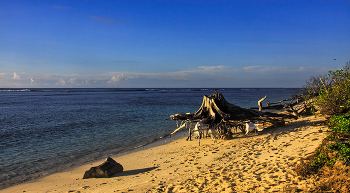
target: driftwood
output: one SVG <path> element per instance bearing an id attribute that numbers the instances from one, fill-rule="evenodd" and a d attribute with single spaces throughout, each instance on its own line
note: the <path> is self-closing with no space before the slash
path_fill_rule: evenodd
<path id="1" fill-rule="evenodd" d="M 298 117 L 300 113 L 308 111 L 309 107 L 304 100 L 303 96 L 294 95 L 293 98 L 287 99 L 282 100 L 274 103 L 266 102 L 267 106 L 266 107 L 262 107 L 261 102 L 263 101 L 259 101 L 259 107 L 251 107 L 248 109 L 259 109 L 259 111 L 264 110 L 278 110 L 285 109 L 292 114 L 297 117 Z M 301 103 L 303 103 L 302 108 L 298 107 L 298 109 L 294 109 L 294 106 L 298 105 L 300 106 Z"/>
<path id="2" fill-rule="evenodd" d="M 252 118 L 257 116 L 259 113 L 252 110 L 242 108 L 236 105 L 227 102 L 221 93 L 216 93 L 209 96 L 204 95 L 203 100 L 201 107 L 197 111 L 193 113 L 179 114 L 171 115 L 170 118 L 172 120 L 188 120 L 196 122 L 200 121 L 204 124 L 215 124 L 219 123 L 223 119 L 242 120 Z"/>
<path id="3" fill-rule="evenodd" d="M 259 112 L 263 111 L 262 110 L 262 103 L 261 105 L 262 101 L 263 101 L 268 97 L 266 96 L 264 97 L 258 101 L 259 108 Z"/>
<path id="4" fill-rule="evenodd" d="M 201 122 L 207 126 L 207 130 L 211 129 L 216 131 L 218 135 L 222 138 L 226 138 L 237 132 L 238 130 L 245 133 L 245 124 L 251 122 L 258 124 L 262 124 L 264 128 L 284 124 L 284 118 L 286 117 L 290 118 L 291 117 L 295 118 L 295 116 L 283 115 L 275 113 L 263 112 L 259 112 L 252 109 L 248 109 L 242 108 L 236 105 L 227 102 L 221 93 L 215 93 L 209 96 L 204 95 L 202 105 L 197 111 L 193 113 L 179 114 L 171 115 L 170 118 L 171 120 L 180 121 L 184 121 L 186 122 L 180 126 L 182 127 L 189 124 L 189 135 L 187 139 L 191 140 L 191 136 L 193 132 L 191 125 L 194 123 Z M 268 97 L 266 96 L 257 102 L 262 109 L 261 105 L 262 101 Z M 176 129 L 173 133 L 178 130 L 180 129 Z"/>

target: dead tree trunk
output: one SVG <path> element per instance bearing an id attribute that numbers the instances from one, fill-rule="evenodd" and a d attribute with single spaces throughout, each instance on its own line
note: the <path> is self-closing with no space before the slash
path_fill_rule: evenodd
<path id="1" fill-rule="evenodd" d="M 261 103 L 268 97 L 266 96 L 264 97 L 258 101 L 259 108 L 259 112 L 263 111 L 262 110 L 262 106 Z"/>
<path id="2" fill-rule="evenodd" d="M 227 102 L 221 93 L 215 93 L 209 96 L 204 95 L 202 105 L 197 111 L 193 113 L 179 114 L 171 115 L 169 119 L 175 120 L 179 120 L 186 121 L 186 123 L 194 123 L 201 122 L 206 125 L 210 129 L 216 129 L 217 133 L 223 136 L 228 132 L 229 128 L 233 127 L 241 129 L 243 131 L 244 128 L 241 126 L 248 122 L 262 123 L 271 121 L 264 119 L 264 117 L 280 117 L 284 116 L 273 113 L 267 113 L 269 112 L 262 113 L 261 111 L 262 107 L 261 102 L 266 99 L 266 96 L 258 101 L 260 112 L 239 107 L 239 106 Z M 189 135 L 188 139 L 190 139 L 192 132 L 190 126 L 189 131 Z"/>

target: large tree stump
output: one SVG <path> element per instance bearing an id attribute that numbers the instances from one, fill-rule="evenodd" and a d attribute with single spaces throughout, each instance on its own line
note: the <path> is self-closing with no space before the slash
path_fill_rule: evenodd
<path id="1" fill-rule="evenodd" d="M 253 111 L 239 107 L 239 106 L 227 102 L 221 93 L 215 93 L 209 96 L 204 95 L 202 104 L 200 108 L 195 113 L 179 114 L 171 115 L 169 119 L 176 120 L 185 120 L 195 122 L 201 121 L 204 124 L 211 124 L 215 125 L 221 122 L 222 119 L 224 118 L 228 120 L 243 120 L 258 116 Z"/>
<path id="2" fill-rule="evenodd" d="M 217 131 L 220 136 L 231 135 L 231 132 L 229 132 L 229 127 L 234 127 L 239 129 L 243 132 L 245 132 L 244 123 L 249 122 L 260 123 L 258 124 L 270 123 L 272 124 L 270 119 L 266 119 L 268 118 L 281 117 L 282 120 L 284 116 L 285 117 L 293 117 L 295 116 L 284 115 L 268 112 L 262 112 L 262 102 L 268 97 L 266 96 L 258 101 L 259 109 L 260 112 L 253 110 L 246 109 L 230 103 L 226 101 L 222 94 L 217 92 L 213 94 L 208 96 L 204 95 L 202 105 L 196 112 L 183 114 L 179 114 L 171 115 L 169 119 L 179 121 L 184 121 L 187 123 L 194 123 L 201 122 L 206 125 L 210 129 Z M 189 131 L 189 135 L 187 139 L 191 140 L 191 136 L 192 132 L 190 127 Z M 176 129 L 173 133 L 179 130 L 180 129 Z M 280 101 L 282 102 L 286 100 Z"/>
<path id="3" fill-rule="evenodd" d="M 112 176 L 117 173 L 123 172 L 123 166 L 112 159 L 113 158 L 108 157 L 105 162 L 100 165 L 95 167 L 91 167 L 90 169 L 86 171 L 83 177 L 83 179 L 92 178 L 108 178 Z"/>

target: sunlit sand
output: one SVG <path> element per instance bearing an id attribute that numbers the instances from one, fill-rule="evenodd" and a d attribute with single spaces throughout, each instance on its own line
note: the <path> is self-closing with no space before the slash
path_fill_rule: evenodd
<path id="1" fill-rule="evenodd" d="M 325 118 L 310 115 L 288 122 L 283 127 L 271 128 L 259 133 L 251 133 L 247 135 L 237 134 L 232 140 L 218 140 L 216 144 L 209 138 L 201 140 L 200 147 L 197 140 L 186 141 L 184 132 L 180 134 L 182 139 L 167 138 L 157 142 L 165 144 L 119 156 L 112 158 L 123 165 L 125 171 L 110 178 L 92 179 L 82 179 L 84 172 L 91 167 L 101 164 L 103 160 L 75 168 L 71 170 L 54 174 L 38 180 L 11 187 L 0 191 L 1 192 L 101 192 L 188 192 L 192 191 L 197 192 L 240 192 L 244 191 L 261 192 L 268 192 L 286 190 L 293 188 L 306 189 L 311 180 L 299 178 L 293 171 L 293 167 L 299 159 L 313 152 L 326 135 L 327 127 L 317 125 Z"/>

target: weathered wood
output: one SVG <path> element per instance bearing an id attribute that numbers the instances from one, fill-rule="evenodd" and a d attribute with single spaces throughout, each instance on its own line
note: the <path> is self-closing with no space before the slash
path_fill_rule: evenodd
<path id="1" fill-rule="evenodd" d="M 262 104 L 261 106 L 262 101 L 263 101 L 268 97 L 266 96 L 264 97 L 258 101 L 259 108 L 259 112 L 263 111 L 262 110 Z"/>
<path id="2" fill-rule="evenodd" d="M 216 130 L 217 134 L 224 136 L 233 132 L 228 128 L 233 126 L 236 130 L 239 129 L 244 133 L 244 124 L 247 122 L 259 123 L 263 124 L 267 126 L 273 125 L 280 124 L 284 123 L 283 117 L 293 118 L 296 116 L 278 114 L 269 112 L 262 112 L 262 102 L 268 97 L 266 96 L 258 101 L 258 104 L 260 108 L 260 112 L 255 110 L 248 109 L 242 108 L 231 103 L 227 102 L 221 93 L 215 93 L 209 96 L 204 95 L 202 105 L 197 111 L 193 113 L 179 114 L 171 115 L 170 119 L 178 121 L 179 120 L 186 121 L 191 124 L 192 123 L 201 122 L 206 125 L 211 129 Z M 189 131 L 189 135 L 187 139 L 191 140 L 192 130 L 190 125 Z M 279 119 L 269 119 L 269 117 L 282 117 Z M 294 105 L 293 100 L 296 98 L 292 98 L 290 105 Z"/>
<path id="3" fill-rule="evenodd" d="M 284 108 L 286 106 L 279 104 L 277 105 L 270 105 L 266 107 L 261 107 L 262 110 L 266 110 L 270 109 L 279 110 Z M 259 109 L 259 107 L 249 107 L 249 109 Z"/>
<path id="4" fill-rule="evenodd" d="M 251 118 L 257 116 L 255 113 L 251 112 L 251 110 L 242 108 L 228 102 L 227 102 L 220 92 L 216 94 L 213 94 L 209 96 L 204 95 L 202 104 L 200 108 L 196 112 L 188 114 L 179 114 L 169 116 L 173 120 L 187 120 L 191 121 L 196 120 L 201 120 L 205 124 L 216 124 L 220 122 L 224 118 L 236 120 L 242 120 Z"/>
<path id="5" fill-rule="evenodd" d="M 187 122 L 183 123 L 180 127 L 173 131 L 170 135 L 172 135 L 176 133 L 178 131 L 186 126 Z"/>

